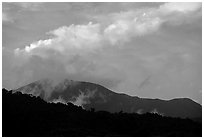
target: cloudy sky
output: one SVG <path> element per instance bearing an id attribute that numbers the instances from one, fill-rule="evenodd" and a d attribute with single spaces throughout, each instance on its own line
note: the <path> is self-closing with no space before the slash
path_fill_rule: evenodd
<path id="1" fill-rule="evenodd" d="M 201 103 L 202 76 L 202 4 L 200 3 L 3 3 L 2 10 L 2 39 L 2 81 L 3 87 L 13 89 L 43 78 L 52 77 L 66 78 L 74 80 L 86 81 L 100 84 L 112 90 L 129 94 L 134 96 L 165 99 L 169 99 L 181 97 L 187 97 Z"/>

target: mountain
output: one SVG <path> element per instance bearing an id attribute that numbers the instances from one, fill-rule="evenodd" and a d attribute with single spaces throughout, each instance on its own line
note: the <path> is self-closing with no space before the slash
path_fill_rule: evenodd
<path id="1" fill-rule="evenodd" d="M 135 113 L 142 114 L 148 112 L 153 113 L 157 113 L 161 115 L 175 117 L 198 119 L 202 119 L 202 109 L 201 105 L 187 98 L 178 98 L 170 100 L 150 99 L 145 98 L 141 98 L 134 96 L 128 96 L 130 95 L 116 93 L 100 85 L 92 83 L 86 82 L 82 82 L 65 79 L 61 81 L 57 81 L 49 79 L 44 79 L 32 83 L 14 90 L 14 92 L 18 91 L 22 92 L 26 94 L 32 94 L 35 96 L 39 96 L 43 99 L 48 102 L 59 102 L 64 103 L 71 102 L 76 105 L 81 106 L 85 109 L 89 110 L 89 109 L 93 108 L 97 111 L 102 110 L 114 113 L 115 112 L 119 112 L 121 111 L 129 113 Z"/>
<path id="2" fill-rule="evenodd" d="M 2 88 L 2 136 L 5 137 L 76 137 L 74 136 L 81 137 L 139 137 L 155 137 L 159 136 L 166 137 L 189 137 L 202 136 L 202 124 L 189 119 L 173 118 L 151 113 L 140 114 L 134 113 L 125 113 L 121 112 L 117 113 L 111 113 L 104 111 L 94 111 L 93 109 L 90 111 L 82 109 L 82 107 L 73 105 L 72 103 L 67 103 L 66 105 L 61 103 L 48 103 L 41 99 L 41 98 L 26 94 L 22 94 L 21 92 L 13 93 Z"/>

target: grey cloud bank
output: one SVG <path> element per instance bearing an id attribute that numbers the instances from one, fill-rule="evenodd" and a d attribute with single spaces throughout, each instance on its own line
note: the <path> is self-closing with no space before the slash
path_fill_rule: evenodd
<path id="1" fill-rule="evenodd" d="M 98 5 L 94 3 L 87 3 L 71 4 L 67 5 L 67 11 L 76 12 L 72 16 L 66 13 L 66 9 L 58 10 L 63 6 L 58 3 L 54 3 L 51 5 L 44 3 L 32 3 L 28 4 L 24 3 L 12 4 L 5 3 L 3 6 L 3 37 L 3 62 L 2 67 L 3 71 L 3 86 L 10 88 L 16 88 L 39 79 L 50 77 L 53 78 L 65 78 L 98 83 L 118 92 L 124 92 L 130 95 L 136 95 L 142 97 L 169 99 L 177 97 L 188 97 L 200 103 L 201 103 L 202 59 L 202 41 L 201 37 L 202 21 L 201 3 L 134 3 L 134 5 L 126 3 L 109 4 L 110 9 L 106 10 L 107 3 L 99 3 Z M 32 21 L 36 23 L 30 29 L 30 21 L 25 19 L 30 15 L 24 13 L 29 12 L 33 17 Z M 32 37 L 37 35 L 27 35 L 28 32 L 35 32 L 35 29 L 43 37 Z M 37 30 L 44 28 L 45 23 L 50 29 L 43 32 Z M 20 9 L 19 15 L 12 14 L 12 10 L 16 10 Z M 50 23 L 52 14 L 57 21 L 51 20 L 55 23 Z M 83 7 L 82 11 L 86 11 L 83 14 L 76 8 Z M 17 39 L 17 34 L 25 39 Z M 40 15 L 40 11 L 44 11 L 44 16 Z M 13 35 L 13 41 L 7 36 Z M 91 11 L 90 8 L 94 6 L 95 10 Z M 67 15 L 67 20 L 61 17 Z M 29 45 L 23 46 L 24 42 Z M 24 34 L 19 34 L 23 32 L 27 32 Z M 60 21 L 63 25 L 59 25 Z M 39 19 L 43 17 L 42 21 Z M 25 23 L 20 22 L 25 21 Z"/>

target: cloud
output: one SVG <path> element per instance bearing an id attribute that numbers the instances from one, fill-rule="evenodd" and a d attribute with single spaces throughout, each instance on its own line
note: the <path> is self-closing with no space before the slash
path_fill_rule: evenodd
<path id="1" fill-rule="evenodd" d="M 39 11 L 42 7 L 42 4 L 44 3 L 38 2 L 13 2 L 15 3 L 11 3 L 13 4 L 20 7 L 21 8 L 23 8 L 21 10 L 35 11 Z"/>
<path id="2" fill-rule="evenodd" d="M 198 2 L 196 3 L 186 3 L 179 2 L 175 3 L 166 3 L 163 5 L 161 5 L 158 11 L 160 14 L 160 15 L 165 21 L 166 22 L 172 25 L 179 25 L 185 23 L 190 23 L 197 19 L 197 18 L 202 16 L 202 12 L 201 10 L 202 4 Z"/>
<path id="3" fill-rule="evenodd" d="M 97 89 L 96 89 L 94 90 L 90 91 L 92 90 L 88 90 L 85 92 L 81 92 L 83 91 L 79 90 L 80 93 L 79 96 L 78 96 L 71 99 L 75 99 L 73 101 L 69 101 L 78 106 L 80 106 L 84 107 L 82 106 L 90 103 L 90 99 L 94 97 L 95 93 L 96 91 L 97 93 Z"/>
<path id="4" fill-rule="evenodd" d="M 9 15 L 4 12 L 2 12 L 2 21 L 5 22 L 13 22 L 13 19 L 9 16 L 7 16 Z"/>
<path id="5" fill-rule="evenodd" d="M 86 25 L 72 25 L 68 27 L 66 26 L 61 27 L 55 30 L 48 32 L 49 35 L 54 36 L 53 38 L 45 40 L 40 40 L 34 43 L 30 44 L 30 46 L 26 46 L 25 49 L 19 50 L 21 49 L 16 49 L 15 52 L 17 54 L 22 53 L 26 53 L 30 55 L 37 55 L 43 57 L 47 57 L 48 54 L 47 51 L 53 51 L 57 52 L 61 54 L 65 53 L 78 54 L 79 51 L 87 52 L 100 46 L 100 42 L 102 38 L 100 35 L 100 25 L 98 24 L 92 24 L 91 22 Z"/>
<path id="6" fill-rule="evenodd" d="M 141 36 L 147 34 L 149 34 L 158 30 L 162 23 L 167 22 L 172 20 L 169 15 L 175 16 L 175 14 L 185 16 L 185 14 L 197 11 L 201 8 L 201 3 L 165 3 L 158 8 L 146 9 L 131 11 L 110 14 L 108 17 L 112 23 L 103 28 L 101 27 L 104 23 L 94 23 L 90 22 L 84 25 L 75 25 L 73 24 L 68 27 L 64 26 L 52 31 L 46 33 L 55 36 L 50 39 L 45 40 L 41 40 L 35 43 L 30 44 L 30 46 L 26 46 L 22 51 L 33 54 L 32 53 L 36 54 L 39 52 L 38 49 L 41 49 L 41 51 L 45 51 L 49 49 L 54 50 L 60 52 L 68 51 L 76 49 L 79 50 L 89 51 L 96 48 L 100 47 L 102 43 L 108 40 L 107 44 L 108 43 L 114 45 L 118 42 L 123 42 L 127 41 L 133 37 Z M 109 20 L 107 19 L 103 17 L 103 20 Z M 181 18 L 176 20 L 182 20 Z M 19 49 L 16 49 L 17 52 Z"/>
<path id="7" fill-rule="evenodd" d="M 154 109 L 149 113 L 157 114 L 163 116 L 164 116 L 164 114 L 159 112 L 156 108 Z"/>
<path id="8" fill-rule="evenodd" d="M 8 11 L 11 9 L 7 7 L 6 8 L 4 3 L 3 2 L 2 7 L 2 21 L 5 22 L 13 22 L 13 19 L 9 16 Z"/>
<path id="9" fill-rule="evenodd" d="M 58 99 L 54 99 L 51 103 L 61 103 L 67 105 L 67 103 L 60 95 Z"/>
<path id="10" fill-rule="evenodd" d="M 159 10 L 165 14 L 170 14 L 174 12 L 178 12 L 185 13 L 192 12 L 196 11 L 201 8 L 202 4 L 199 2 L 196 3 L 195 1 L 195 3 L 191 2 L 187 3 L 183 2 L 174 2 L 172 3 L 166 3 L 162 5 L 161 5 Z"/>
<path id="11" fill-rule="evenodd" d="M 117 50 L 126 47 L 125 43 L 127 43 L 139 37 L 143 37 L 158 31 L 164 23 L 172 23 L 172 26 L 182 24 L 186 21 L 194 19 L 192 16 L 200 10 L 201 3 L 166 3 L 158 7 L 137 9 L 104 15 L 97 16 L 94 21 L 84 24 L 65 26 L 60 27 L 47 33 L 49 37 L 48 39 L 36 41 L 23 48 L 18 48 L 14 50 L 14 56 L 13 60 L 16 61 L 16 72 L 19 76 L 16 82 L 21 78 L 25 78 L 21 85 L 26 82 L 34 80 L 34 79 L 59 76 L 60 77 L 67 77 L 76 80 L 84 80 L 92 82 L 101 83 L 106 86 L 110 87 L 117 86 L 123 79 L 124 81 L 126 75 L 116 62 L 112 61 L 111 57 L 117 58 Z M 22 7 L 29 9 L 30 5 L 28 4 L 21 4 Z M 174 24 L 175 21 L 179 21 L 179 24 Z"/>
<path id="12" fill-rule="evenodd" d="M 135 112 L 138 114 L 143 114 L 143 109 L 139 109 Z"/>
<path id="13" fill-rule="evenodd" d="M 130 40 L 131 38 L 144 35 L 149 34 L 157 30 L 158 30 L 159 26 L 161 25 L 162 21 L 160 18 L 156 17 L 150 17 L 145 13 L 142 14 L 142 16 L 137 16 L 133 18 L 132 15 L 138 15 L 134 12 L 129 14 L 130 18 L 126 19 L 123 19 L 123 14 L 121 16 L 117 17 L 118 15 L 115 15 L 116 18 L 117 16 L 116 20 L 113 24 L 109 25 L 104 31 L 104 35 L 108 37 L 106 38 L 114 45 L 119 43 L 120 42 L 126 42 Z M 126 18 L 129 16 L 125 16 Z M 128 13 L 123 13 L 125 14 L 127 14 Z"/>
<path id="14" fill-rule="evenodd" d="M 6 23 L 7 22 L 14 22 L 20 15 L 22 11 L 32 11 L 30 12 L 40 11 L 43 7 L 43 3 L 37 2 L 12 2 L 14 3 L 3 2 L 2 9 L 2 21 Z M 17 10 L 17 12 L 15 11 L 14 13 L 14 10 Z"/>
<path id="15" fill-rule="evenodd" d="M 23 50 L 16 49 L 16 53 L 23 52 L 28 53 L 31 55 L 37 55 L 46 57 L 46 51 L 53 50 L 61 53 L 66 52 L 72 52 L 81 51 L 85 52 L 100 48 L 103 43 L 110 45 L 114 45 L 120 42 L 125 42 L 129 40 L 133 37 L 141 36 L 147 34 L 149 34 L 158 30 L 162 23 L 167 22 L 173 20 L 169 15 L 173 13 L 178 15 L 182 14 L 183 16 L 188 13 L 197 11 L 201 7 L 201 3 L 168 3 L 161 5 L 157 10 L 156 8 L 150 9 L 146 9 L 131 11 L 117 13 L 111 14 L 107 17 L 114 23 L 109 24 L 104 28 L 101 27 L 103 23 L 94 23 L 90 22 L 84 25 L 75 25 L 73 24 L 68 27 L 64 26 L 52 31 L 48 32 L 47 34 L 55 36 L 53 38 L 45 40 L 40 40 L 27 46 Z M 103 16 L 103 20 L 109 20 L 105 19 Z M 182 20 L 181 18 L 176 20 Z"/>

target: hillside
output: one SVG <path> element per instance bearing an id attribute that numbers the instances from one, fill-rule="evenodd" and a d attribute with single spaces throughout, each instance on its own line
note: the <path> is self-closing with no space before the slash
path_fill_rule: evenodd
<path id="1" fill-rule="evenodd" d="M 188 98 L 178 98 L 170 100 L 151 99 L 145 98 L 140 98 L 136 96 L 131 96 L 124 94 L 120 94 L 112 91 L 100 85 L 92 83 L 86 82 L 74 81 L 66 79 L 60 81 L 56 81 L 49 79 L 44 79 L 29 84 L 22 87 L 14 91 L 20 91 L 26 94 L 31 94 L 35 96 L 39 96 L 43 99 L 48 102 L 58 101 L 59 102 L 66 103 L 71 102 L 88 110 L 91 108 L 95 108 L 96 111 L 102 111 L 100 110 L 111 112 L 113 113 L 123 111 L 129 113 L 136 113 L 140 114 L 149 112 L 152 113 L 157 113 L 166 116 L 186 118 L 199 119 L 201 122 L 202 114 L 202 109 L 201 105 L 195 102 Z"/>
<path id="2" fill-rule="evenodd" d="M 89 136 L 93 137 L 112 136 L 146 136 L 144 137 L 153 136 L 202 136 L 202 125 L 189 119 L 174 118 L 162 116 L 157 114 L 145 113 L 146 114 L 129 113 L 119 112 L 115 113 L 111 113 L 104 111 L 99 111 L 95 112 L 93 108 L 89 111 L 82 109 L 82 107 L 76 106 L 71 103 L 69 103 L 66 105 L 59 103 L 48 103 L 43 100 L 39 97 L 35 97 L 31 95 L 23 94 L 21 92 L 17 92 L 13 94 L 12 91 L 7 91 L 6 89 L 2 89 L 2 134 L 4 137 L 21 136 L 68 136 L 66 137 L 75 136 Z"/>

